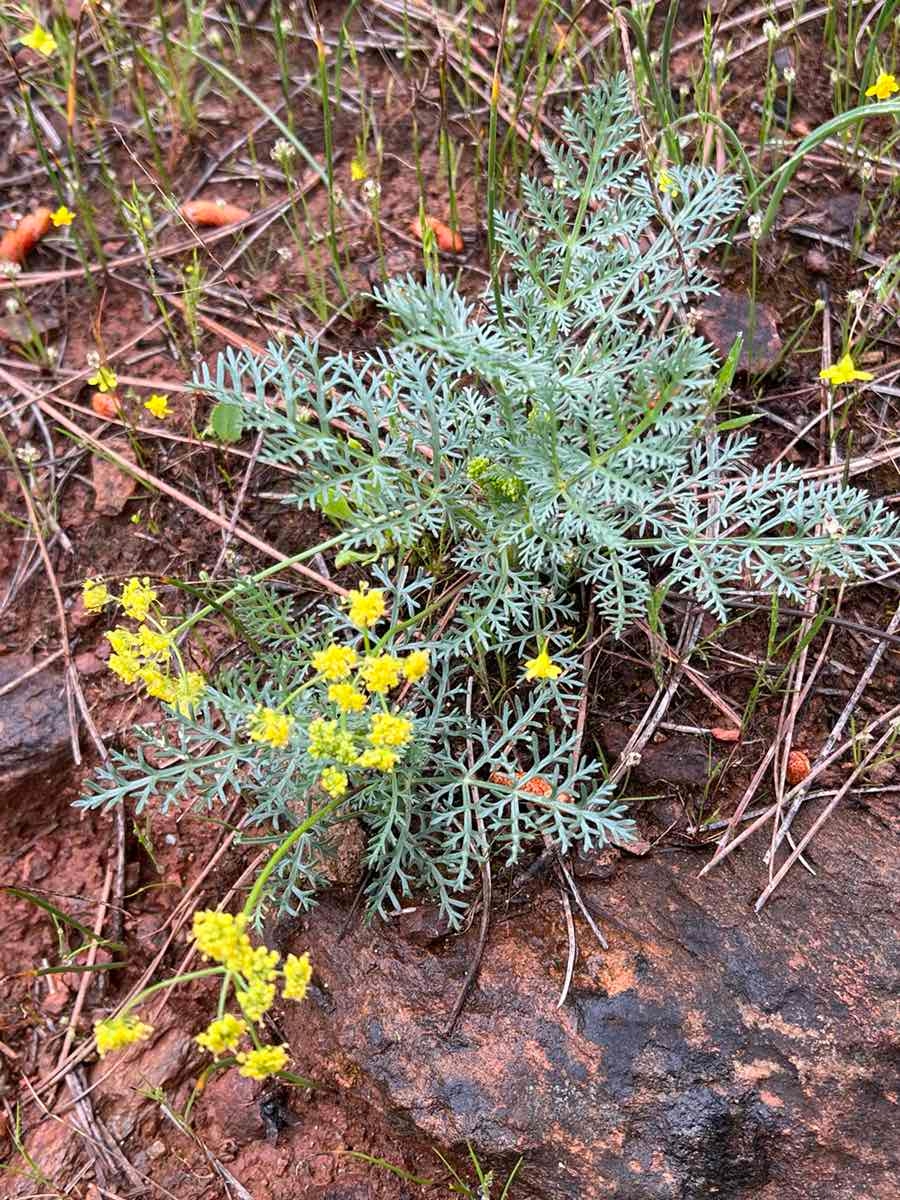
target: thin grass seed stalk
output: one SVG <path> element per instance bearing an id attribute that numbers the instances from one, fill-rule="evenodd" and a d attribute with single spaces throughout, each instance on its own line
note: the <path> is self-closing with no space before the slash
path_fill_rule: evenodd
<path id="1" fill-rule="evenodd" d="M 344 611 L 329 605 L 300 614 L 293 603 L 253 577 L 227 590 L 230 614 L 247 639 L 244 659 L 208 683 L 200 708 L 169 706 L 166 726 L 139 729 L 137 755 L 115 754 L 94 780 L 82 805 L 177 803 L 200 792 L 210 805 L 241 793 L 253 824 L 276 849 L 254 890 L 254 913 L 264 901 L 290 912 L 309 903 L 323 879 L 336 825 L 353 817 L 366 832 L 369 912 L 390 912 L 421 888 L 433 894 L 451 925 L 459 923 L 484 856 L 501 850 L 514 863 L 526 845 L 545 836 L 564 849 L 628 839 L 632 828 L 597 763 L 578 753 L 574 719 L 581 694 L 579 594 L 589 593 L 598 615 L 617 632 L 646 612 L 659 587 L 677 588 L 723 616 L 730 596 L 752 587 L 800 601 L 811 573 L 845 579 L 887 569 L 900 558 L 897 520 L 863 492 L 834 482 L 809 482 L 792 466 L 752 467 L 753 437 L 736 429 L 718 433 L 711 415 L 723 389 L 712 353 L 682 318 L 713 286 L 698 264 L 714 250 L 740 201 L 735 183 L 702 168 L 670 166 L 656 188 L 667 211 L 661 221 L 645 163 L 634 153 L 637 129 L 621 77 L 563 116 L 565 146 L 545 149 L 552 181 L 523 180 L 524 211 L 495 219 L 507 271 L 500 286 L 472 304 L 446 279 L 395 281 L 380 296 L 396 333 L 394 345 L 376 354 L 322 357 L 307 339 L 269 346 L 267 359 L 229 351 L 198 382 L 217 402 L 242 406 L 248 422 L 264 432 L 262 458 L 293 469 L 287 503 L 323 511 L 341 528 L 341 561 L 368 563 L 374 587 L 358 586 Z"/>

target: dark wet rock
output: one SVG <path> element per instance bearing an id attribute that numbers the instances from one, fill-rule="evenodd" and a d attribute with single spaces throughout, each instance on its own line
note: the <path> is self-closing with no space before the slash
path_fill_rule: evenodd
<path id="1" fill-rule="evenodd" d="M 23 784 L 33 776 L 58 769 L 72 752 L 63 675 L 54 664 L 20 683 L 0 698 L 0 795 Z M 0 656 L 0 688 L 19 678 L 34 665 L 30 654 Z"/>
<path id="2" fill-rule="evenodd" d="M 896 1031 L 893 1014 L 898 982 L 892 904 L 900 872 L 882 824 L 863 808 L 849 806 L 834 813 L 809 850 L 816 877 L 794 870 L 759 917 L 751 905 L 767 878 L 760 861 L 767 834 L 752 840 L 719 871 L 699 880 L 697 854 L 678 850 L 620 859 L 613 879 L 581 879 L 582 893 L 610 941 L 604 954 L 577 917 L 580 957 L 565 1008 L 556 1007 L 565 969 L 566 939 L 555 890 L 532 888 L 533 908 L 497 907 L 480 975 L 452 1038 L 445 1038 L 444 1027 L 474 953 L 478 925 L 459 937 L 422 942 L 408 936 L 406 915 L 367 928 L 355 923 L 339 941 L 347 907 L 328 897 L 310 916 L 294 948 L 311 950 L 318 979 L 333 1003 L 283 1007 L 278 1017 L 302 1072 L 323 1077 L 337 1062 L 362 1099 L 385 1109 L 397 1125 L 455 1150 L 470 1141 L 485 1163 L 502 1170 L 524 1154 L 522 1192 L 547 1200 L 860 1200 L 887 1200 L 896 1196 Z"/>
<path id="3" fill-rule="evenodd" d="M 723 358 L 728 354 L 738 335 L 743 336 L 743 344 L 738 366 L 743 371 L 763 372 L 774 366 L 781 352 L 782 346 L 773 309 L 762 302 L 751 306 L 750 296 L 722 289 L 717 295 L 705 297 L 699 311 L 698 330 L 702 336 L 712 343 Z"/>

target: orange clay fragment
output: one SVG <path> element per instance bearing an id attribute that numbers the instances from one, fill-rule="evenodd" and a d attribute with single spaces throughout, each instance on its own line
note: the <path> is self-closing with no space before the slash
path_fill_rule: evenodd
<path id="1" fill-rule="evenodd" d="M 740 738 L 740 729 L 737 728 L 733 727 L 714 727 L 710 729 L 711 736 L 718 741 L 725 742 L 737 742 Z"/>
<path id="2" fill-rule="evenodd" d="M 549 781 L 540 776 L 534 776 L 522 785 L 521 790 L 528 794 L 544 798 L 551 796 L 554 790 Z M 490 782 L 503 786 L 511 788 L 515 786 L 515 781 L 500 773 L 494 772 L 489 776 Z M 572 799 L 571 795 L 561 791 L 556 798 L 563 803 L 570 803 Z M 521 780 L 525 773 L 520 771 L 516 773 L 516 780 Z"/>
<path id="3" fill-rule="evenodd" d="M 462 236 L 436 217 L 425 216 L 425 224 L 433 231 L 438 248 L 443 252 L 463 253 L 464 243 Z M 422 229 L 418 216 L 409 226 L 415 237 L 421 240 L 422 236 Z"/>
<path id="4" fill-rule="evenodd" d="M 28 253 L 51 228 L 51 211 L 45 207 L 40 207 L 23 218 L 14 229 L 7 231 L 0 240 L 0 261 L 21 264 Z"/>
<path id="5" fill-rule="evenodd" d="M 105 419 L 112 419 L 119 415 L 121 407 L 117 394 L 113 392 L 105 393 L 95 391 L 91 397 L 91 408 L 96 415 Z"/>
<path id="6" fill-rule="evenodd" d="M 236 205 L 203 199 L 189 200 L 181 206 L 180 212 L 184 218 L 195 225 L 207 227 L 222 227 L 242 221 L 251 215 L 250 211 Z"/>
<path id="7" fill-rule="evenodd" d="M 803 750 L 790 750 L 786 766 L 786 779 L 789 785 L 793 786 L 799 784 L 811 774 L 811 764 L 808 756 Z"/>

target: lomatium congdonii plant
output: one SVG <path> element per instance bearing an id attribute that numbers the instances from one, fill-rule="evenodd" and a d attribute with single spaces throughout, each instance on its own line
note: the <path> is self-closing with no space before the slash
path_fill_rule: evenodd
<path id="1" fill-rule="evenodd" d="M 835 480 L 811 482 L 795 465 L 752 468 L 753 437 L 735 428 L 718 429 L 712 413 L 728 386 L 717 378 L 713 352 L 691 331 L 690 308 L 713 289 L 702 269 L 740 203 L 736 183 L 705 168 L 671 166 L 648 173 L 623 77 L 595 91 L 562 121 L 566 144 L 545 149 L 550 179 L 523 179 L 523 212 L 497 217 L 497 236 L 505 255 L 503 285 L 470 303 L 447 278 L 393 281 L 380 296 L 396 340 L 382 353 L 325 356 L 307 339 L 270 345 L 266 359 L 229 351 L 201 383 L 218 401 L 242 406 L 247 421 L 264 432 L 263 457 L 295 472 L 284 502 L 322 510 L 344 531 L 348 551 L 426 555 L 431 567 L 469 571 L 472 580 L 459 616 L 485 645 L 531 619 L 534 596 L 565 597 L 574 583 L 590 584 L 594 608 L 618 630 L 643 613 L 657 584 L 691 595 L 723 617 L 730 592 L 748 587 L 801 600 L 811 574 L 850 579 L 898 560 L 897 521 L 863 492 Z"/>
<path id="2" fill-rule="evenodd" d="M 485 858 L 499 849 L 514 863 L 529 842 L 588 848 L 630 837 L 630 825 L 574 719 L 583 695 L 584 602 L 617 632 L 658 602 L 659 589 L 676 589 L 723 615 L 731 592 L 751 588 L 803 599 L 810 576 L 847 578 L 886 568 L 900 557 L 897 521 L 863 492 L 834 481 L 812 482 L 796 466 L 752 467 L 753 437 L 714 415 L 733 374 L 736 352 L 721 370 L 686 318 L 712 287 L 702 269 L 740 203 L 734 183 L 705 169 L 645 163 L 623 80 L 618 78 L 564 116 L 565 147 L 546 147 L 549 180 L 525 179 L 521 214 L 496 219 L 504 260 L 495 286 L 473 303 L 446 279 L 394 281 L 381 295 L 394 345 L 382 352 L 323 356 L 309 340 L 271 344 L 265 357 L 227 352 L 198 385 L 262 431 L 262 457 L 287 469 L 286 503 L 321 510 L 335 523 L 335 537 L 288 560 L 338 548 L 336 565 L 366 565 L 346 605 L 305 610 L 264 582 L 282 563 L 215 593 L 205 611 L 226 614 L 240 637 L 227 669 L 207 681 L 197 706 L 163 695 L 168 721 L 137 732 L 137 754 L 116 753 L 95 779 L 84 805 L 171 803 L 204 795 L 209 802 L 246 798 L 245 825 L 274 846 L 257 899 L 291 910 L 308 903 L 325 876 L 338 825 L 356 820 L 364 832 L 369 911 L 395 910 L 418 889 L 430 891 L 451 923 L 458 923 Z M 175 688 L 176 669 L 160 685 L 138 631 L 121 637 L 144 687 Z M 827 382 L 844 387 L 861 380 L 848 360 Z M 186 633 L 194 617 L 165 633 Z"/>

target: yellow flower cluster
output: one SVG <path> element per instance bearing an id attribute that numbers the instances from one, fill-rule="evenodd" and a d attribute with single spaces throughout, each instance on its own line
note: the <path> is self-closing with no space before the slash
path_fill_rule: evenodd
<path id="1" fill-rule="evenodd" d="M 239 1074 L 253 1079 L 262 1080 L 284 1069 L 290 1059 L 285 1046 L 267 1045 L 248 1052 L 239 1053 L 236 1057 L 240 1065 Z"/>
<path id="2" fill-rule="evenodd" d="M 332 684 L 328 690 L 328 698 L 337 705 L 341 712 L 347 713 L 360 712 L 366 707 L 367 697 L 350 684 L 345 682 Z"/>
<path id="3" fill-rule="evenodd" d="M 146 1039 L 153 1033 L 153 1027 L 141 1021 L 137 1017 L 126 1015 L 95 1023 L 94 1030 L 98 1053 L 102 1057 L 109 1053 Z"/>
<path id="4" fill-rule="evenodd" d="M 267 744 L 275 748 L 283 748 L 289 743 L 294 723 L 294 717 L 279 712 L 271 708 L 260 705 L 250 716 L 247 722 L 250 740 L 255 742 Z"/>
<path id="5" fill-rule="evenodd" d="M 319 782 L 323 790 L 330 796 L 335 799 L 346 794 L 349 788 L 349 779 L 346 772 L 334 766 L 326 766 L 322 772 Z"/>
<path id="6" fill-rule="evenodd" d="M 283 998 L 300 1002 L 305 998 L 312 975 L 312 968 L 307 953 L 299 957 L 290 953 L 279 970 L 280 953 L 261 945 L 253 946 L 246 929 L 246 915 L 205 910 L 194 913 L 193 934 L 197 948 L 203 956 L 221 964 L 232 979 L 237 1002 L 244 1017 L 227 1012 L 211 1022 L 205 1031 L 195 1037 L 195 1042 L 215 1055 L 237 1051 L 242 1039 L 249 1034 L 255 1043 L 254 1049 L 235 1054 L 243 1075 L 260 1080 L 283 1069 L 288 1061 L 286 1049 L 280 1046 L 258 1045 L 251 1026 L 260 1022 L 276 998 L 276 979 L 281 978 Z"/>
<path id="7" fill-rule="evenodd" d="M 203 1048 L 208 1050 L 215 1055 L 221 1054 L 227 1050 L 236 1050 L 242 1037 L 246 1034 L 248 1028 L 245 1022 L 232 1014 L 226 1014 L 221 1018 L 212 1021 L 204 1032 L 196 1036 L 194 1040 Z"/>
<path id="8" fill-rule="evenodd" d="M 409 741 L 412 735 L 412 723 L 408 718 L 385 712 L 373 714 L 371 721 L 371 727 L 367 739 L 375 746 L 402 747 Z"/>
<path id="9" fill-rule="evenodd" d="M 348 615 L 351 622 L 359 628 L 364 629 L 370 629 L 385 617 L 386 611 L 384 591 L 379 589 L 370 590 L 367 583 L 362 582 L 357 589 L 348 592 Z"/>
<path id="10" fill-rule="evenodd" d="M 348 765 L 355 761 L 357 750 L 353 735 L 347 730 L 340 728 L 338 721 L 315 717 L 309 724 L 307 731 L 309 738 L 309 756 L 315 759 L 331 758 Z"/>
<path id="11" fill-rule="evenodd" d="M 120 626 L 108 631 L 105 636 L 112 650 L 108 663 L 109 668 L 127 684 L 142 682 L 148 695 L 172 706 L 184 716 L 191 715 L 205 692 L 206 680 L 200 672 L 182 670 L 181 663 L 173 674 L 168 670 L 173 650 L 177 656 L 172 635 L 165 629 L 165 618 L 157 609 L 157 593 L 147 578 L 132 577 L 126 581 L 117 600 L 102 580 L 88 579 L 83 583 L 82 598 L 85 609 L 90 612 L 99 611 L 108 604 L 118 602 L 126 615 L 139 622 L 136 632 Z"/>
<path id="12" fill-rule="evenodd" d="M 324 649 L 313 654 L 312 659 L 313 668 L 325 679 L 331 681 L 338 681 L 346 679 L 351 673 L 358 660 L 357 652 L 352 647 L 332 643 Z"/>

